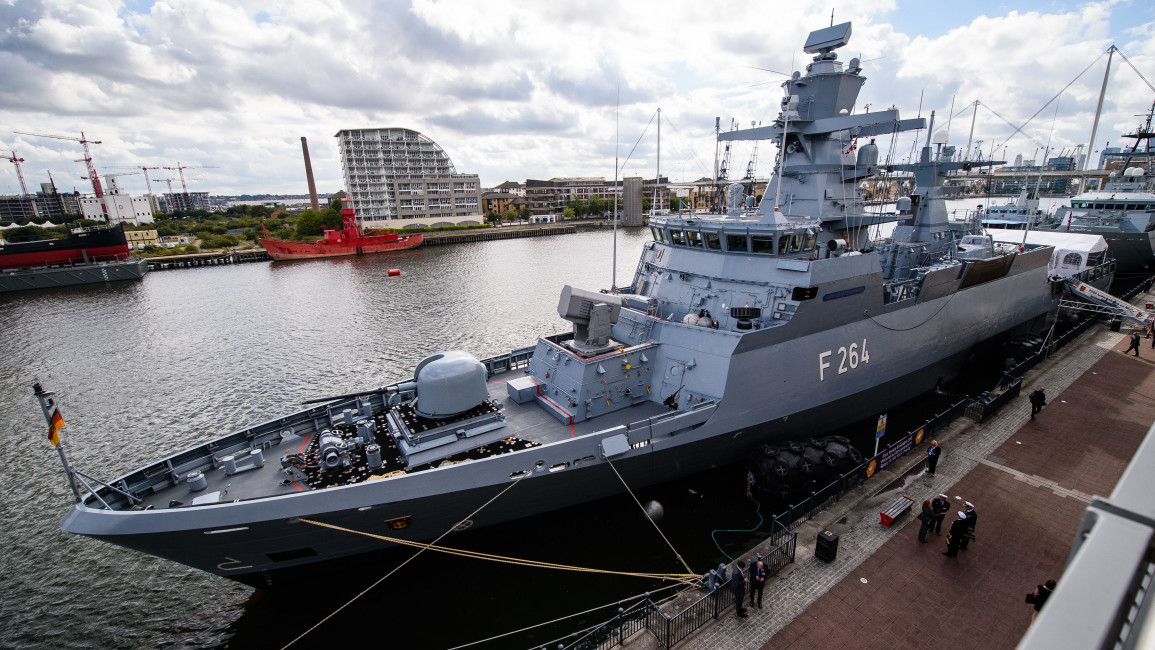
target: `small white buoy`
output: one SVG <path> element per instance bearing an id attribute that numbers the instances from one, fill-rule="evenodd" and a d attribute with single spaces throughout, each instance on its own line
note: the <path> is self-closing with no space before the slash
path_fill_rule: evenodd
<path id="1" fill-rule="evenodd" d="M 860 578 L 860 582 L 864 584 L 868 583 L 868 580 L 865 578 Z"/>
<path id="2" fill-rule="evenodd" d="M 660 521 L 664 515 L 664 508 L 657 500 L 651 500 L 646 503 L 644 507 L 646 514 L 655 522 Z"/>

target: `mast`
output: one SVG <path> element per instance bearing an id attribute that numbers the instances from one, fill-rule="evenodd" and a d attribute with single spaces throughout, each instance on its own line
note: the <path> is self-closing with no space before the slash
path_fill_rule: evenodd
<path id="1" fill-rule="evenodd" d="M 1097 130 L 1105 95 L 1113 54 L 1117 49 L 1113 43 L 1108 50 L 1108 62 L 1105 70 L 1092 127 L 1090 138 L 1087 148 L 1088 153 L 1083 165 L 1083 174 L 1080 183 L 1080 192 L 1086 192 L 1086 173 L 1087 164 L 1093 153 L 1093 144 L 1096 138 Z"/>
<path id="2" fill-rule="evenodd" d="M 616 262 L 618 211 L 618 194 L 619 190 L 618 186 L 619 166 L 618 145 L 620 137 L 620 123 L 619 119 L 620 99 L 620 87 L 619 85 L 615 111 L 615 166 L 614 189 L 613 230 L 612 280 L 611 283 L 611 289 L 616 291 Z"/>
<path id="3" fill-rule="evenodd" d="M 661 120 L 661 108 L 657 108 L 657 164 L 655 180 L 654 196 L 651 214 L 657 214 L 660 178 L 660 142 Z"/>
<path id="4" fill-rule="evenodd" d="M 977 116 L 978 100 L 973 103 L 974 108 L 972 116 L 972 121 L 970 129 L 970 133 L 968 136 L 968 142 L 965 154 L 966 159 L 969 159 L 973 137 L 973 133 Z"/>

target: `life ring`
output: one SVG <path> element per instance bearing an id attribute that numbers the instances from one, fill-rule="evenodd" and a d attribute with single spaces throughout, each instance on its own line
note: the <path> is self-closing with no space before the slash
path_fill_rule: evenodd
<path id="1" fill-rule="evenodd" d="M 921 428 L 915 433 L 914 440 L 915 446 L 921 443 L 924 437 L 924 428 Z"/>
<path id="2" fill-rule="evenodd" d="M 877 460 L 873 459 L 868 463 L 866 470 L 866 477 L 868 478 L 872 477 L 875 472 L 877 468 Z"/>

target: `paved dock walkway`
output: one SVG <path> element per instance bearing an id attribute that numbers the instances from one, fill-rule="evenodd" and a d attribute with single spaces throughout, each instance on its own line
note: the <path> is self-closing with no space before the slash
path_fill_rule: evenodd
<path id="1" fill-rule="evenodd" d="M 1078 526 L 1092 495 L 1109 495 L 1155 418 L 1155 350 L 1145 338 L 1140 357 L 1124 356 L 1128 332 L 1109 332 L 1105 326 L 1093 329 L 1026 375 L 1021 395 L 982 425 L 962 421 L 937 435 L 944 450 L 936 478 L 920 477 L 921 453 L 909 454 L 884 492 L 831 510 L 799 531 L 797 562 L 767 586 L 763 609 L 751 609 L 749 618 L 737 619 L 732 608 L 678 646 L 686 648 L 778 648 L 889 647 L 1014 648 L 1028 629 L 1033 608 L 1024 603 L 1024 595 L 1049 577 L 1060 580 Z M 917 541 L 918 520 L 906 514 L 889 529 L 879 525 L 878 506 L 902 492 L 921 502 L 941 492 L 950 496 L 954 505 L 940 538 L 932 533 L 926 545 Z M 976 541 L 956 558 L 944 557 L 946 530 L 965 500 L 973 502 L 977 510 Z M 837 559 L 829 564 L 813 557 L 816 531 L 827 527 L 840 535 Z M 1049 404 L 1032 423 L 1026 396 L 1037 387 L 1045 387 Z M 649 641 L 636 637 L 626 647 L 646 647 Z"/>

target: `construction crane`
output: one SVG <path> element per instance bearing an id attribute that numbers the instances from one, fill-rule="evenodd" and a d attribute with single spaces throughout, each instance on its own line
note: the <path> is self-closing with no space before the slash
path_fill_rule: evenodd
<path id="1" fill-rule="evenodd" d="M 25 181 L 19 164 L 26 161 L 22 158 L 18 158 L 15 151 L 13 150 L 10 156 L 5 156 L 4 159 L 13 163 L 15 167 L 22 190 L 23 195 L 27 197 L 28 193 Z"/>
<path id="2" fill-rule="evenodd" d="M 175 167 L 163 167 L 163 169 L 170 170 L 174 170 L 178 171 L 181 181 L 183 191 L 186 195 L 188 194 L 187 183 L 183 171 L 186 169 L 197 169 L 216 168 L 216 166 L 183 166 L 178 162 Z"/>
<path id="3" fill-rule="evenodd" d="M 95 194 L 97 198 L 103 198 L 104 194 L 92 160 L 89 144 L 101 144 L 101 141 L 92 141 L 88 140 L 83 131 L 80 138 L 64 136 L 15 131 L 14 133 L 38 137 L 44 137 L 62 140 L 67 140 L 79 142 L 83 145 L 85 156 L 82 160 L 86 163 L 88 174 L 87 178 L 91 181 Z"/>
<path id="4" fill-rule="evenodd" d="M 114 167 L 114 169 L 139 169 L 144 175 L 149 194 L 153 194 L 153 191 L 151 187 L 151 181 L 148 174 L 148 170 L 158 170 L 164 168 L 157 166 L 153 167 L 143 166 L 126 166 L 124 167 Z"/>

